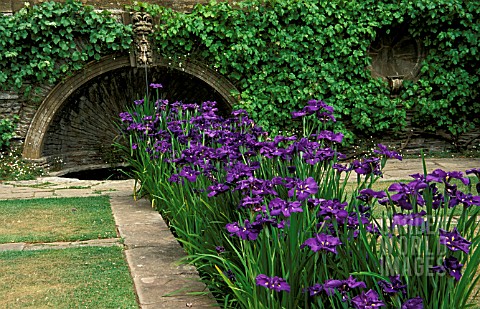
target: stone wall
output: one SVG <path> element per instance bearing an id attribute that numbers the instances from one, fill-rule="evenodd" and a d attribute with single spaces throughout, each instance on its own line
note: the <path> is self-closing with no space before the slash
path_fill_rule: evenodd
<path id="1" fill-rule="evenodd" d="M 25 138 L 31 122 L 40 104 L 40 100 L 48 94 L 53 87 L 48 85 L 43 85 L 37 88 L 38 92 L 36 96 L 26 99 L 22 88 L 19 92 L 9 91 L 0 91 L 0 119 L 8 118 L 9 119 L 13 119 L 15 115 L 19 117 L 15 133 L 14 141 L 23 141 Z"/>

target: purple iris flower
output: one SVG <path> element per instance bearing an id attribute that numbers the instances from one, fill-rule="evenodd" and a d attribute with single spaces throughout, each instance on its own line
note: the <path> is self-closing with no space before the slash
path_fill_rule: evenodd
<path id="1" fill-rule="evenodd" d="M 142 105 L 144 103 L 144 99 L 139 99 L 141 100 L 134 100 L 134 104 L 137 105 Z"/>
<path id="2" fill-rule="evenodd" d="M 131 114 L 127 112 L 123 112 L 119 114 L 120 117 L 122 122 L 129 122 L 133 121 L 133 118 Z"/>
<path id="3" fill-rule="evenodd" d="M 334 279 L 329 279 L 325 281 L 323 285 L 323 289 L 328 296 L 331 296 L 335 294 L 335 290 L 342 286 L 343 285 L 343 281 L 342 280 Z"/>
<path id="4" fill-rule="evenodd" d="M 316 199 L 311 199 L 308 201 L 314 204 L 312 205 L 318 206 L 319 210 L 317 214 L 317 217 L 323 216 L 334 217 L 337 221 L 342 222 L 348 217 L 348 212 L 344 208 L 349 204 L 346 202 L 342 203 L 336 199 L 332 200 Z"/>
<path id="5" fill-rule="evenodd" d="M 438 272 L 442 273 L 444 272 L 448 272 L 450 276 L 454 277 L 456 281 L 459 281 L 461 277 L 461 270 L 464 264 L 460 264 L 458 259 L 454 257 L 449 257 L 444 259 L 443 264 L 438 266 L 434 266 L 430 268 L 433 272 Z"/>
<path id="6" fill-rule="evenodd" d="M 429 185 L 421 180 L 414 180 L 407 184 L 401 183 L 393 183 L 387 190 L 391 192 L 395 191 L 399 192 L 391 196 L 391 200 L 400 207 L 405 210 L 412 210 L 413 208 L 412 203 L 414 199 L 418 205 L 424 205 L 424 200 L 421 195 L 421 191 L 429 186 Z"/>
<path id="7" fill-rule="evenodd" d="M 366 286 L 365 282 L 361 281 L 357 281 L 354 277 L 350 276 L 349 277 L 349 278 L 345 280 L 340 280 L 334 279 L 326 280 L 323 286 L 323 289 L 329 297 L 335 294 L 335 289 L 337 290 L 344 295 L 344 299 L 346 299 L 346 293 L 352 289 L 359 288 L 366 288 Z"/>
<path id="8" fill-rule="evenodd" d="M 478 178 L 480 178 L 480 168 L 471 168 L 473 169 L 469 169 L 464 172 L 468 175 L 471 174 L 473 174 Z"/>
<path id="9" fill-rule="evenodd" d="M 335 133 L 331 131 L 327 130 L 324 130 L 317 134 L 312 134 L 312 136 L 317 138 L 317 140 L 326 140 L 337 143 L 342 143 L 344 136 L 342 133 Z"/>
<path id="10" fill-rule="evenodd" d="M 308 291 L 310 296 L 316 296 L 321 292 L 323 291 L 323 286 L 321 284 L 317 283 L 312 286 L 307 288 L 306 290 Z"/>
<path id="11" fill-rule="evenodd" d="M 429 182 L 433 181 L 438 183 L 449 182 L 449 180 L 453 178 L 458 179 L 464 184 L 467 185 L 469 184 L 469 179 L 465 177 L 463 177 L 463 173 L 459 171 L 456 171 L 446 172 L 440 169 L 436 169 L 431 173 L 426 176 L 426 181 Z"/>
<path id="12" fill-rule="evenodd" d="M 307 113 L 303 111 L 293 111 L 295 112 L 291 112 L 292 118 L 296 118 L 303 117 L 307 115 Z"/>
<path id="13" fill-rule="evenodd" d="M 236 281 L 236 277 L 232 270 L 231 269 L 227 269 L 229 270 L 223 272 L 226 277 L 232 282 L 235 282 Z"/>
<path id="14" fill-rule="evenodd" d="M 440 169 L 437 169 L 427 175 L 426 177 L 426 181 L 430 182 L 432 181 L 436 182 L 441 183 L 446 181 L 447 173 L 444 171 Z"/>
<path id="15" fill-rule="evenodd" d="M 377 144 L 377 146 L 379 149 L 374 150 L 374 153 L 378 154 L 383 155 L 388 158 L 393 158 L 397 159 L 401 161 L 402 160 L 402 156 L 397 152 L 389 150 L 388 147 L 382 144 Z"/>
<path id="16" fill-rule="evenodd" d="M 229 186 L 225 184 L 219 183 L 219 184 L 208 187 L 209 194 L 208 192 L 208 197 L 212 197 L 224 192 L 228 191 L 230 188 Z"/>
<path id="17" fill-rule="evenodd" d="M 316 142 L 309 141 L 307 138 L 301 138 L 300 140 L 293 143 L 292 146 L 293 147 L 299 152 L 304 152 L 308 150 L 314 150 L 319 148 L 321 146 Z"/>
<path id="18" fill-rule="evenodd" d="M 135 131 L 135 130 L 138 131 L 145 131 L 145 126 L 143 124 L 139 123 L 131 123 L 127 128 L 128 131 L 132 130 Z"/>
<path id="19" fill-rule="evenodd" d="M 169 182 L 174 183 L 179 183 L 184 184 L 184 180 L 181 178 L 180 178 L 178 174 L 172 174 L 168 179 Z"/>
<path id="20" fill-rule="evenodd" d="M 403 284 L 403 283 L 400 279 L 400 275 L 395 275 L 397 276 L 389 276 L 389 281 L 383 280 L 379 281 L 378 284 L 382 289 L 384 293 L 389 294 L 395 294 L 401 291 L 403 295 L 406 295 L 406 291 L 407 285 Z"/>
<path id="21" fill-rule="evenodd" d="M 422 309 L 424 308 L 423 303 L 423 299 L 420 297 L 417 297 L 409 299 L 402 304 L 401 309 Z"/>
<path id="22" fill-rule="evenodd" d="M 412 226 L 421 226 L 427 221 L 423 217 L 426 213 L 424 210 L 419 213 L 403 214 L 397 213 L 393 215 L 393 222 L 392 222 L 394 226 L 397 225 L 403 226 L 407 225 Z"/>
<path id="23" fill-rule="evenodd" d="M 352 303 L 356 309 L 371 309 L 385 306 L 385 304 L 381 299 L 380 301 L 379 296 L 374 290 L 370 290 L 366 293 L 362 291 L 361 294 L 360 294 L 356 296 L 351 299 Z"/>
<path id="24" fill-rule="evenodd" d="M 306 163 L 310 165 L 314 165 L 321 161 L 321 159 L 317 156 L 317 152 L 313 149 L 308 149 L 303 152 L 302 157 L 305 162 Z"/>
<path id="25" fill-rule="evenodd" d="M 281 185 L 283 185 L 284 181 L 283 183 L 283 178 L 279 176 L 274 176 L 270 181 L 272 185 L 276 186 Z"/>
<path id="26" fill-rule="evenodd" d="M 477 177 L 477 180 L 480 180 L 480 168 L 475 168 L 467 170 L 466 171 L 466 175 L 473 174 Z M 480 194 L 480 182 L 477 182 L 476 187 L 475 185 L 477 193 Z"/>
<path id="27" fill-rule="evenodd" d="M 184 164 L 188 162 L 189 163 L 194 163 L 198 161 L 204 156 L 202 155 L 203 151 L 203 147 L 199 146 L 192 145 L 191 147 L 186 149 L 181 152 L 180 158 L 175 159 L 174 162 L 177 163 Z"/>
<path id="28" fill-rule="evenodd" d="M 270 159 L 274 157 L 274 153 L 277 149 L 277 147 L 275 143 L 273 142 L 262 142 L 261 145 L 262 143 L 261 149 L 260 147 L 259 152 L 262 156 Z"/>
<path id="29" fill-rule="evenodd" d="M 296 136 L 284 137 L 286 136 L 276 135 L 274 139 L 274 143 L 277 145 L 281 143 L 282 142 L 290 141 L 294 141 L 298 138 Z"/>
<path id="30" fill-rule="evenodd" d="M 343 165 L 338 163 L 334 163 L 336 164 L 333 164 L 332 168 L 338 171 L 339 172 L 345 172 L 350 170 L 350 169 L 347 165 Z"/>
<path id="31" fill-rule="evenodd" d="M 291 113 L 293 118 L 304 117 L 316 113 L 317 118 L 321 121 L 324 122 L 331 120 L 335 123 L 335 118 L 333 115 L 333 107 L 326 104 L 320 100 L 310 100 L 304 108 L 300 111 L 296 111 Z"/>
<path id="32" fill-rule="evenodd" d="M 303 212 L 301 205 L 302 204 L 298 201 L 291 202 L 283 200 L 279 198 L 274 198 L 269 202 L 270 214 L 273 216 L 277 216 L 281 214 L 282 214 L 286 217 L 290 217 L 291 213 L 298 212 Z"/>
<path id="33" fill-rule="evenodd" d="M 242 109 L 237 109 L 239 110 L 235 110 L 231 112 L 231 115 L 235 117 L 240 116 L 247 116 L 248 118 L 248 112 L 246 110 Z"/>
<path id="34" fill-rule="evenodd" d="M 237 181 L 237 188 L 236 186 L 235 190 L 243 190 L 248 192 L 249 191 L 260 188 L 264 183 L 265 181 L 261 179 L 256 178 L 252 176 L 251 176 L 246 179 Z"/>
<path id="35" fill-rule="evenodd" d="M 453 231 L 451 232 L 446 231 L 442 229 L 439 229 L 440 239 L 439 237 L 440 244 L 441 244 L 445 245 L 448 249 L 452 251 L 456 251 L 460 250 L 468 254 L 471 243 L 461 236 L 456 227 L 455 227 Z"/>
<path id="36" fill-rule="evenodd" d="M 227 231 L 230 232 L 230 236 L 231 236 L 235 235 L 243 240 L 249 239 L 247 240 L 256 240 L 262 228 L 262 225 L 256 224 L 251 224 L 248 219 L 244 221 L 245 226 L 240 226 L 238 222 L 228 223 L 226 226 Z"/>
<path id="37" fill-rule="evenodd" d="M 163 88 L 163 85 L 159 83 L 158 84 L 156 83 L 151 83 L 149 86 L 154 89 L 158 89 Z"/>
<path id="38" fill-rule="evenodd" d="M 343 280 L 344 285 L 349 289 L 360 288 L 366 288 L 366 286 L 365 282 L 361 281 L 357 281 L 354 277 L 350 276 L 345 280 Z"/>
<path id="39" fill-rule="evenodd" d="M 273 189 L 274 186 L 271 181 L 265 180 L 260 186 L 253 188 L 252 187 L 251 193 L 254 195 L 273 195 L 275 196 L 279 194 Z"/>
<path id="40" fill-rule="evenodd" d="M 269 289 L 271 289 L 277 292 L 283 291 L 290 292 L 290 287 L 286 280 L 277 276 L 271 277 L 269 277 L 263 274 L 261 274 L 256 277 L 256 285 L 265 287 Z"/>
<path id="41" fill-rule="evenodd" d="M 310 287 L 306 289 L 309 293 L 310 296 L 317 296 L 320 292 L 324 291 L 329 297 L 335 294 L 335 290 L 337 290 L 344 295 L 344 299 L 346 299 L 346 293 L 352 289 L 359 288 L 366 288 L 366 284 L 362 281 L 357 281 L 354 277 L 350 276 L 347 280 L 330 279 L 325 281 L 323 285 L 317 283 Z"/>
<path id="42" fill-rule="evenodd" d="M 465 185 L 469 185 L 470 181 L 470 179 L 463 176 L 463 173 L 459 171 L 451 171 L 447 173 L 447 181 L 448 181 L 452 178 L 460 180 Z"/>
<path id="43" fill-rule="evenodd" d="M 291 199 L 296 193 L 296 196 L 297 200 L 302 201 L 304 200 L 310 195 L 316 194 L 318 191 L 318 186 L 316 182 L 313 177 L 309 177 L 304 181 L 300 181 L 302 180 L 297 181 L 296 186 L 296 187 L 288 191 L 288 195 Z"/>
<path id="44" fill-rule="evenodd" d="M 354 231 L 354 237 L 357 237 L 359 233 L 358 227 L 359 227 L 361 223 L 367 232 L 372 233 L 378 233 L 378 228 L 371 223 L 369 219 L 364 215 L 360 216 L 360 222 L 356 212 L 350 212 L 345 223 L 344 221 L 342 224 L 346 224 L 349 229 Z"/>
<path id="45" fill-rule="evenodd" d="M 226 179 L 227 182 L 233 182 L 241 178 L 247 177 L 251 177 L 253 175 L 253 171 L 259 168 L 259 164 L 253 164 L 259 162 L 252 162 L 249 167 L 249 165 L 244 164 L 240 162 L 236 162 L 224 170 L 228 171 L 227 172 Z"/>
<path id="46" fill-rule="evenodd" d="M 359 194 L 361 194 L 356 198 L 358 199 L 365 202 L 370 202 L 373 198 L 378 199 L 384 198 L 388 196 L 387 195 L 384 191 L 375 191 L 369 188 L 364 189 L 360 190 Z"/>
<path id="47" fill-rule="evenodd" d="M 183 110 L 188 110 L 195 111 L 199 109 L 199 105 L 194 103 L 192 104 L 183 104 L 182 107 Z"/>
<path id="48" fill-rule="evenodd" d="M 259 227 L 259 229 L 266 225 L 271 225 L 275 227 L 278 225 L 276 224 L 278 224 L 276 219 L 266 216 L 262 214 L 258 214 L 255 219 L 252 223 L 253 226 Z"/>
<path id="49" fill-rule="evenodd" d="M 218 254 L 224 253 L 225 252 L 225 248 L 222 246 L 216 246 L 215 249 Z"/>
<path id="50" fill-rule="evenodd" d="M 471 194 L 471 193 L 466 194 L 460 191 L 456 191 L 455 195 L 451 198 L 449 203 L 449 207 L 453 207 L 457 205 L 458 204 L 462 203 L 464 207 L 468 207 L 476 205 L 476 206 L 480 206 L 480 196 L 476 196 Z"/>
<path id="51" fill-rule="evenodd" d="M 263 197 L 261 196 L 257 196 L 249 197 L 251 196 L 246 196 L 240 201 L 239 206 L 239 207 L 246 208 L 252 208 L 256 211 L 258 211 L 261 207 L 263 203 Z"/>
<path id="52" fill-rule="evenodd" d="M 337 252 L 336 247 L 342 244 L 339 238 L 335 237 L 331 235 L 325 234 L 321 233 L 323 234 L 316 234 L 316 236 L 312 238 L 307 239 L 300 247 L 300 249 L 302 249 L 307 246 L 309 246 L 312 251 L 315 252 L 322 250 L 331 252 L 337 254 Z"/>
<path id="53" fill-rule="evenodd" d="M 171 145 L 169 142 L 162 140 L 157 140 L 154 145 L 154 148 L 156 152 L 159 152 L 164 153 L 170 150 L 171 150 Z"/>
<path id="54" fill-rule="evenodd" d="M 198 171 L 193 170 L 190 166 L 185 166 L 178 175 L 184 177 L 191 182 L 195 182 L 198 175 L 200 175 L 200 172 Z"/>
<path id="55" fill-rule="evenodd" d="M 353 169 L 357 174 L 362 175 L 368 175 L 372 174 L 377 176 L 381 176 L 382 174 L 380 166 L 380 159 L 378 158 L 367 158 L 362 161 L 356 160 L 353 161 L 351 165 L 351 169 Z"/>
<path id="56" fill-rule="evenodd" d="M 319 148 L 315 154 L 316 158 L 317 158 L 322 162 L 326 161 L 330 161 L 333 160 L 336 155 L 338 159 L 341 159 L 341 156 L 344 156 L 340 153 L 337 153 L 336 151 L 332 149 L 327 147 L 327 148 Z"/>
<path id="57" fill-rule="evenodd" d="M 450 197 L 455 197 L 457 192 L 458 188 L 456 184 L 451 184 L 447 182 L 444 183 L 445 187 L 445 190 L 446 194 Z M 430 188 L 436 188 L 436 186 L 434 186 L 430 185 Z M 434 191 L 433 189 L 432 191 Z M 435 193 L 437 193 L 436 191 Z"/>
<path id="58" fill-rule="evenodd" d="M 293 118 L 302 117 L 307 115 L 311 115 L 313 114 L 321 108 L 317 102 L 316 100 L 310 100 L 304 108 L 299 112 L 292 112 L 292 116 Z"/>

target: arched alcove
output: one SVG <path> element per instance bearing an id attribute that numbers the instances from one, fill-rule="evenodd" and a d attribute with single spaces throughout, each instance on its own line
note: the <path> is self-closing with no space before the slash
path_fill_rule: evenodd
<path id="1" fill-rule="evenodd" d="M 115 123 L 120 113 L 135 100 L 143 98 L 149 83 L 162 83 L 162 96 L 172 101 L 179 100 L 190 102 L 217 101 L 220 110 L 228 112 L 235 101 L 231 94 L 234 87 L 224 78 L 200 63 L 186 60 L 181 67 L 171 66 L 160 61 L 149 67 L 131 67 L 128 56 L 117 57 L 109 56 L 87 66 L 81 71 L 54 87 L 43 101 L 33 119 L 26 136 L 23 153 L 25 158 L 41 160 L 47 162 L 57 170 L 70 169 L 80 170 L 111 163 L 116 159 L 112 156 L 112 144 L 119 133 Z"/>

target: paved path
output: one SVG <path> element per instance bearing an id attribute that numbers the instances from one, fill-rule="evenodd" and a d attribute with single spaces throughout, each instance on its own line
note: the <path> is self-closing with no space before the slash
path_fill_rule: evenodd
<path id="1" fill-rule="evenodd" d="M 0 184 L 0 199 L 14 199 L 52 197 L 69 197 L 107 195 L 111 197 L 111 204 L 119 235 L 124 241 L 126 259 L 129 265 L 141 308 L 151 309 L 162 308 L 211 308 L 214 302 L 210 296 L 189 296 L 186 292 L 206 291 L 206 287 L 198 281 L 198 275 L 194 267 L 181 265 L 176 262 L 186 255 L 158 213 L 150 207 L 149 202 L 144 200 L 135 201 L 132 197 L 134 181 L 130 180 L 114 181 L 87 181 L 55 177 L 45 177 L 32 181 L 6 182 Z M 403 179 L 409 179 L 409 175 L 422 172 L 422 160 L 410 159 L 402 161 L 389 161 L 384 171 L 384 180 Z M 450 171 L 464 171 L 470 168 L 480 168 L 480 159 L 456 159 L 427 159 L 427 166 L 428 173 L 438 168 Z M 0 246 L 0 250 L 36 250 L 44 248 L 92 245 L 119 245 L 119 239 L 111 239 L 98 241 L 44 244 L 11 244 Z M 182 293 L 168 297 L 164 296 L 181 289 Z"/>
<path id="2" fill-rule="evenodd" d="M 418 173 L 423 174 L 423 168 L 421 159 L 406 159 L 402 161 L 394 160 L 388 161 L 384 170 L 384 180 L 401 179 L 412 179 L 409 175 Z M 432 159 L 426 159 L 427 172 L 429 173 L 436 169 L 442 169 L 446 171 L 460 171 L 465 172 L 465 170 L 473 168 L 480 168 L 480 158 L 458 158 L 438 159 L 434 158 Z"/>

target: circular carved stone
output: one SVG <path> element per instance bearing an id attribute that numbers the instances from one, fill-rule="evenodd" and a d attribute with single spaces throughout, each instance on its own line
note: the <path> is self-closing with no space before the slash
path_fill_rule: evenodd
<path id="1" fill-rule="evenodd" d="M 369 54 L 372 59 L 372 63 L 370 69 L 373 77 L 381 77 L 387 80 L 414 80 L 418 77 L 422 61 L 424 57 L 423 50 L 420 42 L 402 33 L 395 33 L 393 31 L 389 34 L 378 35 L 379 37 L 370 47 Z"/>

